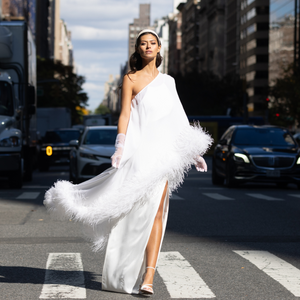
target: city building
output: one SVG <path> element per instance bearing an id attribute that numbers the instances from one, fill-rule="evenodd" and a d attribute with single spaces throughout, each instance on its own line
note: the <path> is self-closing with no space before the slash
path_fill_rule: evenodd
<path id="1" fill-rule="evenodd" d="M 199 72 L 206 71 L 211 72 L 220 77 L 223 77 L 225 74 L 225 39 L 226 35 L 225 20 L 225 0 L 201 0 L 198 21 L 196 22 L 196 26 L 200 27 L 199 34 L 199 38 L 198 47 L 199 51 L 198 58 L 199 62 L 198 67 Z"/>
<path id="2" fill-rule="evenodd" d="M 135 18 L 133 22 L 134 23 L 129 24 L 129 29 L 128 50 L 128 59 L 135 51 L 135 46 L 136 38 L 139 32 L 145 28 L 149 28 L 154 29 L 150 27 L 150 4 L 140 4 L 139 7 L 139 18 Z"/>
<path id="3" fill-rule="evenodd" d="M 37 1 L 36 12 L 36 45 L 37 55 L 41 57 L 41 58 L 52 59 L 54 58 L 54 52 L 55 18 L 55 10 L 56 0 L 50 0 L 48 1 Z"/>
<path id="4" fill-rule="evenodd" d="M 163 17 L 163 18 L 156 20 L 155 21 L 153 26 L 159 37 L 161 42 L 161 48 L 160 53 L 163 58 L 162 62 L 159 68 L 158 68 L 160 72 L 168 74 L 168 70 L 169 48 L 169 30 L 168 17 Z"/>
<path id="5" fill-rule="evenodd" d="M 225 27 L 224 25 L 225 31 L 225 73 L 226 75 L 230 74 L 234 77 L 239 76 L 240 70 L 240 27 L 241 21 L 240 14 L 241 0 L 226 0 L 225 3 Z"/>
<path id="6" fill-rule="evenodd" d="M 121 108 L 120 103 L 119 93 L 119 89 L 120 75 L 116 75 L 115 77 L 111 74 L 110 73 L 108 81 L 105 82 L 104 87 L 104 98 L 102 102 L 102 104 L 108 107 L 113 114 L 118 113 L 120 113 Z"/>
<path id="7" fill-rule="evenodd" d="M 240 32 L 240 75 L 246 84 L 246 89 L 248 96 L 248 109 L 249 115 L 265 115 L 265 100 L 268 94 L 269 74 L 268 70 L 269 56 L 269 0 L 241 0 L 241 10 L 240 15 L 241 19 Z"/>
<path id="8" fill-rule="evenodd" d="M 173 13 L 170 14 L 168 23 L 169 25 L 169 47 L 168 56 L 169 54 L 168 61 L 168 73 L 172 75 L 176 75 L 181 72 L 180 71 L 180 60 L 181 44 L 182 34 L 181 30 L 182 22 L 182 14 L 181 12 L 177 10 L 177 6 L 174 9 Z M 175 1 L 177 5 L 177 0 L 174 1 L 174 7 L 175 5 Z"/>
<path id="9" fill-rule="evenodd" d="M 65 20 L 60 20 L 58 24 L 58 31 L 56 31 L 55 42 L 55 54 L 54 59 L 57 60 L 61 61 L 64 65 L 69 66 L 73 66 L 73 48 L 71 38 L 71 33 L 67 28 L 67 24 L 63 21 Z"/>
<path id="10" fill-rule="evenodd" d="M 180 73 L 183 75 L 187 73 L 196 72 L 198 71 L 199 51 L 199 19 L 198 19 L 200 7 L 200 0 L 189 0 L 185 3 L 180 3 L 177 8 L 181 13 L 181 18 L 182 22 L 181 27 L 181 40 L 180 63 Z"/>
<path id="11" fill-rule="evenodd" d="M 35 38 L 36 30 L 36 0 L 2 0 L 2 14 L 1 18 L 4 20 L 26 20 L 30 28 L 34 38 Z"/>

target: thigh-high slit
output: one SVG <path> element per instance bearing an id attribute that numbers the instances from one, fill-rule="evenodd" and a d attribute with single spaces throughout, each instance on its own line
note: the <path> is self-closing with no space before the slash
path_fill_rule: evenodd
<path id="1" fill-rule="evenodd" d="M 102 276 L 102 289 L 112 291 L 127 293 L 138 293 L 140 284 L 142 283 L 142 276 L 146 269 L 146 249 L 153 226 L 154 220 L 158 211 L 167 181 L 163 180 L 157 187 L 151 198 L 147 199 L 146 203 L 141 207 L 135 208 L 123 219 L 119 223 L 112 231 L 107 246 Z M 168 213 L 169 201 L 169 194 L 167 189 L 164 201 L 162 223 L 162 235 L 160 243 L 159 252 L 161 247 L 165 231 Z"/>

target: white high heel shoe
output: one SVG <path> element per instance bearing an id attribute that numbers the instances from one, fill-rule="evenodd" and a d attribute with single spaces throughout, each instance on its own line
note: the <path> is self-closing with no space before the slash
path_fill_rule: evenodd
<path id="1" fill-rule="evenodd" d="M 153 288 L 153 284 L 144 284 L 140 286 L 139 294 L 146 296 L 150 296 L 154 294 Z M 150 268 L 154 270 L 155 272 L 155 268 L 151 267 L 147 267 L 146 269 Z M 146 273 L 143 276 L 143 281 L 145 276 Z"/>

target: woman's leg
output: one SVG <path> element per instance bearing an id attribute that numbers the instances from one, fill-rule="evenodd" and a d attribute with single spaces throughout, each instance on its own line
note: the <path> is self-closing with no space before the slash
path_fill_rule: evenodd
<path id="1" fill-rule="evenodd" d="M 167 181 L 162 195 L 162 197 L 160 203 L 160 205 L 156 215 L 146 249 L 146 266 L 155 268 L 158 256 L 161 241 L 162 235 L 162 222 L 164 207 L 164 202 L 166 195 L 168 187 L 168 183 Z M 154 275 L 155 271 L 151 268 L 147 268 L 143 284 L 152 284 L 153 282 Z"/>

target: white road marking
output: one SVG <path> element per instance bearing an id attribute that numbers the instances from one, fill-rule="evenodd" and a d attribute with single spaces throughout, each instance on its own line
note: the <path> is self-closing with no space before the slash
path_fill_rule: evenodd
<path id="1" fill-rule="evenodd" d="M 52 186 L 45 186 L 31 185 L 25 185 L 21 188 L 29 189 L 32 188 L 33 189 L 37 189 L 42 188 L 40 189 L 49 188 Z"/>
<path id="2" fill-rule="evenodd" d="M 15 199 L 35 199 L 39 196 L 40 192 L 24 192 Z"/>
<path id="3" fill-rule="evenodd" d="M 173 194 L 170 198 L 172 200 L 183 200 L 185 199 L 177 195 Z"/>
<path id="4" fill-rule="evenodd" d="M 285 201 L 282 199 L 273 197 L 261 194 L 254 194 L 250 193 L 252 194 L 247 193 L 249 194 L 245 194 L 251 197 L 264 200 L 271 201 Z"/>
<path id="5" fill-rule="evenodd" d="M 300 198 L 300 194 L 289 194 L 289 196 L 296 197 L 296 198 Z"/>
<path id="6" fill-rule="evenodd" d="M 278 282 L 283 286 L 295 296 L 300 298 L 300 270 L 283 260 L 272 254 L 267 251 L 233 251 L 244 258 L 249 261 L 261 270 Z"/>
<path id="7" fill-rule="evenodd" d="M 80 253 L 50 253 L 47 261 L 45 279 L 41 294 L 39 298 L 42 299 L 64 298 L 73 299 L 86 299 L 86 291 L 84 281 L 83 268 Z"/>
<path id="8" fill-rule="evenodd" d="M 210 187 L 201 187 L 198 189 L 203 190 L 225 190 L 225 188 Z"/>
<path id="9" fill-rule="evenodd" d="M 194 298 L 198 299 L 203 298 L 212 298 L 216 297 L 199 275 L 192 267 L 186 259 L 178 252 L 161 252 L 160 257 L 158 263 L 158 267 L 157 271 L 162 278 L 166 286 L 171 298 Z"/>
<path id="10" fill-rule="evenodd" d="M 230 198 L 217 193 L 203 193 L 203 195 L 204 195 L 211 198 L 215 200 L 235 200 L 232 198 Z"/>

